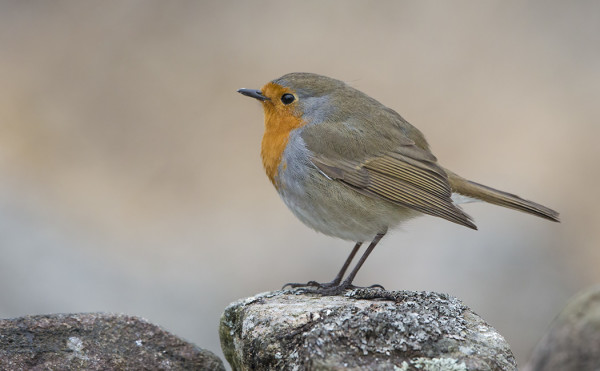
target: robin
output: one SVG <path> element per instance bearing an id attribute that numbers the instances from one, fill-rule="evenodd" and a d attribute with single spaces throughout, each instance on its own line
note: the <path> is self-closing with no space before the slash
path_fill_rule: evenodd
<path id="1" fill-rule="evenodd" d="M 327 235 L 357 242 L 334 280 L 325 284 L 312 281 L 305 284 L 287 284 L 292 287 L 313 286 L 319 292 L 335 294 L 353 287 L 352 283 L 357 273 L 369 255 L 388 230 L 411 218 L 425 214 L 439 217 L 472 229 L 477 229 L 471 218 L 456 203 L 467 201 L 479 200 L 529 213 L 553 221 L 559 221 L 557 211 L 499 190 L 470 181 L 439 165 L 423 134 L 397 113 L 369 96 L 339 80 L 311 73 L 290 73 L 268 83 L 260 89 L 238 89 L 239 93 L 259 100 L 264 108 L 265 128 L 261 149 L 261 155 L 266 174 L 287 206 L 303 223 L 317 231 Z M 347 269 L 364 241 L 372 241 L 349 275 L 342 281 Z"/>

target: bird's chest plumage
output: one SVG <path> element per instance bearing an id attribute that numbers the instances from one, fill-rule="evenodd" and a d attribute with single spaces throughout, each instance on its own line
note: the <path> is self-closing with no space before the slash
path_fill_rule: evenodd
<path id="1" fill-rule="evenodd" d="M 369 241 L 374 235 L 383 231 L 391 224 L 395 223 L 399 218 L 400 209 L 388 202 L 363 195 L 339 181 L 331 179 L 320 172 L 311 162 L 312 154 L 301 137 L 302 128 L 292 131 L 288 137 L 272 181 L 281 197 L 290 210 L 305 224 L 322 233 L 344 239 L 356 241 Z"/>
<path id="2" fill-rule="evenodd" d="M 290 136 L 291 132 L 301 127 L 305 124 L 301 119 L 290 114 L 286 111 L 282 111 L 266 105 L 265 110 L 265 130 L 261 145 L 261 156 L 266 173 L 270 180 L 277 189 L 280 185 L 277 183 L 278 175 L 283 158 L 284 152 L 289 143 Z"/>

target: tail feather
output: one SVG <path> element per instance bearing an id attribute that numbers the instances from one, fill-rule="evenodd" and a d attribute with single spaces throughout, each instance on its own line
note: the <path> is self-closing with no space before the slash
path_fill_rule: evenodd
<path id="1" fill-rule="evenodd" d="M 552 221 L 559 222 L 559 213 L 549 208 L 534 202 L 522 198 L 516 195 L 502 191 L 474 182 L 470 181 L 451 172 L 447 171 L 449 177 L 449 181 L 452 191 L 464 196 L 472 197 L 489 203 L 517 210 L 544 218 Z"/>

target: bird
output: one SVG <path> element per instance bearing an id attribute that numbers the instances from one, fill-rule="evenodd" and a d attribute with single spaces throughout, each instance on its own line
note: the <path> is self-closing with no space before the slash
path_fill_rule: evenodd
<path id="1" fill-rule="evenodd" d="M 264 130 L 260 153 L 266 174 L 283 201 L 296 217 L 309 227 L 323 234 L 355 242 L 354 247 L 335 278 L 329 282 L 290 283 L 283 286 L 311 288 L 320 293 L 335 295 L 357 286 L 352 285 L 355 276 L 375 247 L 388 231 L 406 221 L 421 215 L 432 215 L 475 230 L 474 220 L 457 205 L 462 201 L 482 201 L 528 213 L 552 221 L 559 222 L 559 213 L 549 208 L 515 195 L 468 180 L 441 166 L 431 151 L 424 135 L 395 111 L 343 81 L 313 73 L 297 72 L 286 74 L 265 84 L 261 89 L 238 89 L 239 93 L 258 100 L 264 109 Z M 368 246 L 345 280 L 344 275 L 363 243 L 369 242 Z"/>

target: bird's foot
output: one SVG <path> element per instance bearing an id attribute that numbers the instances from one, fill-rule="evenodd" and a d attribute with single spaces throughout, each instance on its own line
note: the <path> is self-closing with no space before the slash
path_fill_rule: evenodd
<path id="1" fill-rule="evenodd" d="M 289 287 L 293 289 L 296 288 L 306 287 L 313 288 L 328 288 L 335 287 L 339 285 L 339 280 L 337 283 L 335 280 L 327 283 L 320 283 L 316 281 L 310 281 L 306 283 L 288 283 L 283 286 L 282 289 Z"/>
<path id="2" fill-rule="evenodd" d="M 296 288 L 305 288 L 306 292 L 313 293 L 330 296 L 342 294 L 345 291 L 355 289 L 378 288 L 384 290 L 386 289 L 382 285 L 376 284 L 366 287 L 357 286 L 353 285 L 349 282 L 345 281 L 341 283 L 335 280 L 330 282 L 325 283 L 321 283 L 314 281 L 310 281 L 306 283 L 288 283 L 284 285 L 282 289 L 289 287 L 293 289 Z"/>

